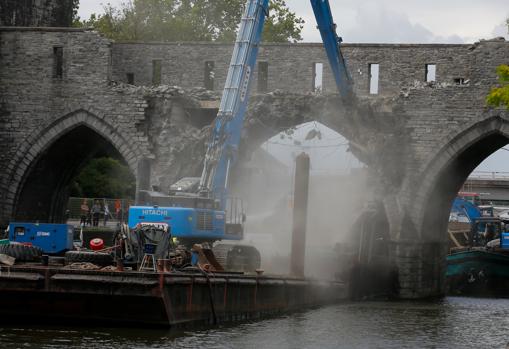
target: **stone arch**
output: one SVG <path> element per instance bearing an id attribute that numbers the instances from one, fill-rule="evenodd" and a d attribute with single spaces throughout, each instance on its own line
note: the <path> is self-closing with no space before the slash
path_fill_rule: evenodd
<path id="1" fill-rule="evenodd" d="M 4 202 L 4 222 L 11 218 L 15 212 L 18 200 L 28 177 L 42 155 L 59 140 L 81 127 L 89 130 L 100 137 L 114 149 L 125 161 L 133 173 L 136 175 L 138 162 L 143 155 L 139 147 L 138 149 L 135 143 L 128 141 L 124 134 L 105 120 L 104 115 L 97 115 L 83 109 L 79 109 L 62 117 L 57 119 L 46 126 L 36 134 L 23 141 L 16 150 L 16 154 L 7 167 L 9 174 L 4 187 L 8 188 Z"/>
<path id="2" fill-rule="evenodd" d="M 349 121 L 352 115 L 355 111 L 351 110 L 351 106 L 344 105 L 337 95 L 312 95 L 314 94 L 302 95 L 284 94 L 280 96 L 276 94 L 268 94 L 261 96 L 257 96 L 249 107 L 244 125 L 242 141 L 240 146 L 241 156 L 248 156 L 255 149 L 270 138 L 287 129 L 303 124 L 307 122 L 316 121 L 333 130 L 348 140 L 354 139 L 352 129 L 354 129 Z"/>
<path id="3" fill-rule="evenodd" d="M 498 115 L 493 115 L 482 121 L 472 125 L 458 134 L 452 136 L 445 141 L 445 145 L 439 150 L 423 171 L 421 184 L 414 196 L 413 204 L 411 206 L 410 213 L 420 239 L 439 241 L 444 239 L 446 234 L 439 234 L 446 230 L 450 207 L 452 201 L 468 176 L 485 158 L 500 148 L 509 143 L 509 122 Z M 436 231 L 437 235 L 428 233 L 430 229 Z M 411 191 L 407 187 L 407 193 Z"/>

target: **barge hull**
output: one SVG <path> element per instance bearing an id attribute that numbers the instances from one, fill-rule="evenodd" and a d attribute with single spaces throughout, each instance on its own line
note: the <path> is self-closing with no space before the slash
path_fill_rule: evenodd
<path id="1" fill-rule="evenodd" d="M 460 296 L 489 297 L 497 297 L 508 298 L 509 282 L 509 255 L 485 250 L 469 250 L 452 254 L 447 257 L 447 271 L 446 278 L 447 294 L 451 295 Z"/>
<path id="2" fill-rule="evenodd" d="M 50 320 L 54 322 L 91 324 L 104 323 L 119 325 L 139 325 L 170 327 L 185 327 L 203 324 L 213 324 L 258 318 L 346 300 L 346 290 L 342 283 L 264 276 L 251 276 L 231 274 L 155 273 L 68 270 L 59 268 L 15 266 L 10 268 L 2 267 L 0 271 L 0 314 L 2 319 L 38 322 Z"/>

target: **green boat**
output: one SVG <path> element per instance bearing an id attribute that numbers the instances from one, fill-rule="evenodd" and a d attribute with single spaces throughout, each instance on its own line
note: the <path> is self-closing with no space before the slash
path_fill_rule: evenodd
<path id="1" fill-rule="evenodd" d="M 447 286 L 447 294 L 452 295 L 472 296 L 481 297 L 509 297 L 509 253 L 502 251 L 490 250 L 481 247 L 452 253 L 447 258 L 447 270 L 446 274 Z"/>
<path id="2" fill-rule="evenodd" d="M 450 295 L 457 295 L 481 297 L 509 297 L 509 233 L 503 231 L 503 223 L 499 217 L 479 217 L 473 219 L 467 229 L 452 231 L 450 223 L 449 234 L 451 244 L 450 252 L 447 258 L 446 285 L 446 292 Z"/>

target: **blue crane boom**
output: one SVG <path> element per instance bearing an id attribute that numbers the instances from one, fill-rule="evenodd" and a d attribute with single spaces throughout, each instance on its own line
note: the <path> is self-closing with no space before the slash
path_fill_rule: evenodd
<path id="1" fill-rule="evenodd" d="M 223 93 L 218 114 L 215 120 L 210 142 L 205 157 L 204 166 L 200 182 L 200 190 L 208 196 L 212 196 L 219 201 L 223 210 L 226 203 L 229 172 L 236 158 L 238 150 L 245 112 L 248 104 L 251 75 L 254 70 L 265 19 L 268 9 L 269 0 L 248 0 L 237 36 Z"/>
<path id="2" fill-rule="evenodd" d="M 352 81 L 346 66 L 345 60 L 340 49 L 342 40 L 343 39 L 336 34 L 336 25 L 334 22 L 328 0 L 310 0 L 321 36 L 336 84 L 338 90 L 343 100 L 350 103 L 354 99 L 352 88 Z"/>

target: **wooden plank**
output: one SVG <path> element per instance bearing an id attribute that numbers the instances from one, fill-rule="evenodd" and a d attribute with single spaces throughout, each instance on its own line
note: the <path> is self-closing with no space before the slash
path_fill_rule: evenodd
<path id="1" fill-rule="evenodd" d="M 447 232 L 449 232 L 449 236 L 450 238 L 456 246 L 454 247 L 463 247 L 458 241 L 454 235 L 454 232 L 450 231 Z"/>
<path id="2" fill-rule="evenodd" d="M 15 258 L 12 257 L 4 254 L 0 254 L 0 263 L 10 266 L 14 265 L 15 261 Z"/>

